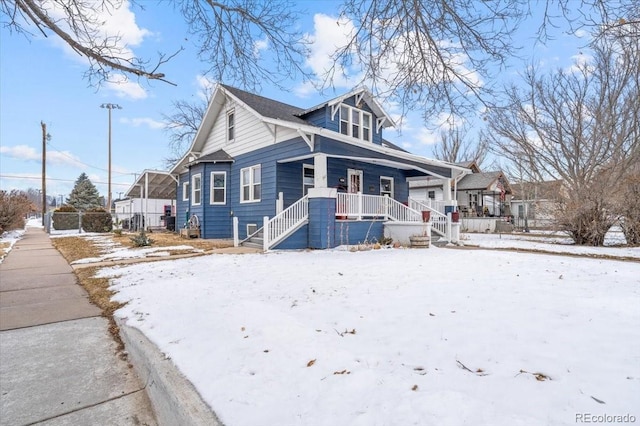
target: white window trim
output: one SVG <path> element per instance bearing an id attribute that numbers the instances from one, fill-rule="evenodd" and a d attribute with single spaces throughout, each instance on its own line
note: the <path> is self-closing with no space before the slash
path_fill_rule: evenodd
<path id="1" fill-rule="evenodd" d="M 382 196 L 382 192 L 390 192 L 389 198 L 394 198 L 395 194 L 395 184 L 394 179 L 393 177 L 385 176 L 380 176 L 380 192 Z M 382 179 L 389 180 L 391 184 L 391 188 L 390 191 L 383 191 L 382 188 Z"/>
<path id="2" fill-rule="evenodd" d="M 198 206 L 202 204 L 202 177 L 201 173 L 196 174 L 192 175 L 191 182 L 191 195 L 192 205 L 194 206 Z M 200 194 L 200 202 L 195 202 L 196 198 L 195 194 L 196 192 L 196 187 L 195 182 L 196 178 L 199 178 L 200 182 L 200 186 L 197 190 Z"/>
<path id="3" fill-rule="evenodd" d="M 256 169 L 260 169 L 260 184 L 261 188 L 260 193 L 262 196 L 262 184 L 261 167 L 261 163 L 253 166 L 247 167 L 240 170 L 240 204 L 249 203 L 261 202 L 261 197 L 257 199 L 253 198 L 254 193 L 253 189 L 255 185 L 253 181 L 254 171 Z M 249 178 L 250 180 L 248 184 L 250 189 L 249 194 L 249 199 L 244 201 L 243 197 L 244 191 L 244 187 L 247 186 L 243 181 L 244 170 L 249 170 Z"/>
<path id="4" fill-rule="evenodd" d="M 366 142 L 372 142 L 373 136 L 372 127 L 373 118 L 372 114 L 368 112 L 346 104 L 341 104 L 339 109 L 338 128 L 338 132 L 342 134 L 341 129 L 342 122 L 345 121 L 347 124 L 347 135 Z M 359 131 L 359 137 L 353 137 L 353 127 L 352 116 L 353 112 L 357 112 L 359 115 L 359 125 L 358 123 Z M 364 115 L 369 116 L 369 139 L 363 139 L 364 131 Z M 343 119 L 342 114 L 342 107 L 346 107 L 348 111 L 346 120 Z"/>
<path id="5" fill-rule="evenodd" d="M 303 164 L 302 178 L 303 184 L 303 195 L 305 192 L 305 188 L 314 188 L 315 186 L 315 166 L 310 164 Z M 310 169 L 314 171 L 314 182 L 310 184 L 306 184 L 304 180 L 305 178 L 305 171 L 306 169 Z"/>
<path id="6" fill-rule="evenodd" d="M 210 175 L 210 200 L 209 205 L 225 205 L 227 196 L 227 171 L 212 171 Z M 214 186 L 214 174 L 224 174 L 224 187 L 218 188 Z M 214 189 L 224 189 L 224 202 L 214 202 Z"/>
<path id="7" fill-rule="evenodd" d="M 230 142 L 234 141 L 236 136 L 236 124 L 235 109 L 232 109 L 227 112 L 226 127 L 226 139 L 229 143 Z M 233 115 L 233 126 L 230 126 L 229 122 L 229 118 Z M 231 138 L 229 137 L 230 129 L 232 129 L 233 133 L 233 137 Z"/>
<path id="8" fill-rule="evenodd" d="M 184 182 L 182 184 L 182 201 L 189 201 L 189 182 L 188 180 Z"/>

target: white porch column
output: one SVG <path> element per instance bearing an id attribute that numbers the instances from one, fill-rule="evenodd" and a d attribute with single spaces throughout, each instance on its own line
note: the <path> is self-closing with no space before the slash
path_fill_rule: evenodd
<path id="1" fill-rule="evenodd" d="M 326 154 L 316 154 L 314 157 L 314 188 L 327 188 L 328 186 L 327 158 Z"/>
<path id="2" fill-rule="evenodd" d="M 451 180 L 450 178 L 445 180 L 445 182 L 443 186 L 443 198 L 445 202 L 445 206 L 451 204 L 449 203 L 452 199 L 451 186 Z"/>
<path id="3" fill-rule="evenodd" d="M 145 177 L 144 202 L 145 200 L 144 209 L 144 229 L 147 230 L 149 229 L 148 206 L 148 188 L 149 184 L 148 179 L 148 173 L 145 173 Z"/>

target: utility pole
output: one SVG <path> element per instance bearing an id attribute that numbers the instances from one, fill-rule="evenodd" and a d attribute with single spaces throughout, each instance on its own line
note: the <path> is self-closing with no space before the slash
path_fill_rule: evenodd
<path id="1" fill-rule="evenodd" d="M 116 104 L 108 103 L 101 104 L 101 108 L 104 108 L 108 109 L 108 198 L 108 210 L 111 214 L 112 199 L 111 182 L 111 167 L 112 163 L 111 152 L 111 115 L 112 109 L 122 109 L 122 107 Z"/>
<path id="2" fill-rule="evenodd" d="M 42 222 L 43 226 L 46 226 L 45 221 L 45 215 L 47 211 L 46 182 L 46 143 L 47 139 L 46 124 L 41 120 L 42 134 Z"/>

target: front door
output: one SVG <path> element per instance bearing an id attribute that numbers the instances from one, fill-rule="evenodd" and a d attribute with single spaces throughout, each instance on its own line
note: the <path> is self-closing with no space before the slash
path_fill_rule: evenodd
<path id="1" fill-rule="evenodd" d="M 348 189 L 347 187 L 349 193 L 355 193 L 362 192 L 362 187 L 363 171 L 354 169 L 348 169 Z"/>
<path id="2" fill-rule="evenodd" d="M 348 169 L 348 185 L 347 190 L 349 194 L 362 193 L 363 170 Z M 354 218 L 358 217 L 359 206 L 358 199 L 360 197 L 349 197 L 347 204 L 347 214 L 349 218 Z"/>

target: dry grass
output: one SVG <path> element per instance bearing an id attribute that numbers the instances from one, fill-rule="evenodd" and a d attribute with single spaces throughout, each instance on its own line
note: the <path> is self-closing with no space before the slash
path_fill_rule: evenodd
<path id="1" fill-rule="evenodd" d="M 119 334 L 119 329 L 113 317 L 115 311 L 125 305 L 118 302 L 112 301 L 111 298 L 115 293 L 109 289 L 109 278 L 95 278 L 98 267 L 88 267 L 80 269 L 74 271 L 83 288 L 87 291 L 90 301 L 102 309 L 102 315 L 109 320 L 109 330 L 117 344 L 118 353 L 124 349 L 124 345 Z"/>
<path id="2" fill-rule="evenodd" d="M 99 247 L 94 244 L 91 240 L 81 237 L 64 237 L 62 238 L 52 238 L 51 241 L 54 247 L 61 253 L 68 263 L 81 259 L 100 256 L 102 252 Z"/>
<path id="3" fill-rule="evenodd" d="M 151 247 L 163 247 L 185 245 L 191 246 L 197 249 L 201 249 L 206 251 L 221 248 L 233 247 L 233 240 L 211 239 L 196 239 L 192 238 L 188 239 L 182 238 L 176 233 L 166 232 L 155 232 L 146 234 L 154 241 Z M 121 235 L 112 234 L 112 240 L 126 247 L 134 247 L 133 243 L 130 238 L 136 235 L 135 233 L 123 233 Z"/>
<path id="4" fill-rule="evenodd" d="M 109 288 L 109 278 L 94 278 L 99 267 L 85 267 L 74 270 L 80 284 L 87 292 L 91 301 L 102 310 L 102 315 L 110 321 L 109 330 L 117 344 L 119 353 L 123 350 L 124 346 L 119 334 L 119 329 L 113 317 L 113 313 L 124 305 L 111 300 L 114 293 Z M 98 257 L 105 252 L 89 238 L 71 236 L 51 239 L 53 245 L 69 263 L 85 258 Z M 151 247 L 166 247 L 182 245 L 188 245 L 206 251 L 214 249 L 234 246 L 232 241 L 226 240 L 185 239 L 174 233 L 150 233 L 150 238 L 154 241 Z M 124 233 L 120 235 L 112 234 L 107 235 L 115 243 L 125 247 L 134 247 L 131 237 L 135 236 L 135 233 Z M 169 250 L 170 254 L 184 254 L 185 250 Z"/>

